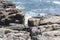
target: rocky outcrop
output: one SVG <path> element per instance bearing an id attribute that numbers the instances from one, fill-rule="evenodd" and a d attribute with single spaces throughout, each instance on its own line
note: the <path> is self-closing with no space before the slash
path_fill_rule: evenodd
<path id="1" fill-rule="evenodd" d="M 29 23 L 28 27 L 29 26 L 31 30 L 30 34 L 31 33 L 32 40 L 60 40 L 60 32 L 59 34 L 60 28 L 60 20 L 59 22 L 60 18 L 60 15 L 54 14 L 56 15 L 52 14 L 48 15 L 49 14 L 43 16 L 39 16 L 37 19 L 37 17 L 33 18 L 33 17 L 28 19 L 28 25 Z M 34 21 L 35 20 L 36 20 L 38 21 Z M 38 19 L 39 19 L 40 20 L 38 20 Z M 35 24 L 35 25 L 34 26 L 34 24 Z M 39 25 L 38 26 L 38 24 L 39 24 Z"/>
<path id="2" fill-rule="evenodd" d="M 28 25 L 24 25 L 25 17 L 24 19 L 25 16 L 23 12 L 21 10 L 17 9 L 15 4 L 11 2 L 4 0 L 0 0 L 0 40 L 60 40 L 60 15 L 54 14 L 45 14 L 47 15 L 44 14 L 36 17 L 32 17 L 28 19 Z"/>
<path id="3" fill-rule="evenodd" d="M 3 27 L 1 28 L 0 29 L 0 40 L 31 40 L 30 34 L 31 33 L 23 30 L 27 27 L 24 26 L 24 13 L 19 9 L 17 9 L 15 4 L 9 1 L 4 0 L 0 0 L 0 27 Z"/>
<path id="4" fill-rule="evenodd" d="M 34 25 L 32 26 L 36 25 L 34 26 L 38 25 L 36 26 L 42 25 L 53 24 L 57 24 L 55 23 L 60 24 L 60 15 L 54 15 L 52 14 L 50 15 L 41 16 L 37 18 L 38 17 L 33 17 L 28 19 L 28 24 L 29 26 Z"/>
<path id="5" fill-rule="evenodd" d="M 17 9 L 14 3 L 7 1 L 1 1 L 0 4 L 1 5 L 0 9 L 2 9 L 0 12 L 0 25 L 9 25 L 9 23 L 15 23 L 24 24 L 24 14 L 21 10 Z"/>

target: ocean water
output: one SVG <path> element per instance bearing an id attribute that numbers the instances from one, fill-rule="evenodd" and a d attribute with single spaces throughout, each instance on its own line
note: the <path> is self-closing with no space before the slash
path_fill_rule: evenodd
<path id="1" fill-rule="evenodd" d="M 32 16 L 36 16 L 43 13 L 44 14 L 55 13 L 60 14 L 60 0 L 9 0 L 15 3 L 16 4 L 16 8 L 21 9 L 25 14 L 25 23 L 27 23 L 28 18 L 30 18 Z"/>

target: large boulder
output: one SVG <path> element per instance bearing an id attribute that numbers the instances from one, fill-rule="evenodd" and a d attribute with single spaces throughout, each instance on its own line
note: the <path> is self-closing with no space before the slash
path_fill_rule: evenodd
<path id="1" fill-rule="evenodd" d="M 28 21 L 28 26 L 39 26 L 40 22 L 40 18 L 38 17 L 31 17 L 33 18 L 29 18 Z"/>

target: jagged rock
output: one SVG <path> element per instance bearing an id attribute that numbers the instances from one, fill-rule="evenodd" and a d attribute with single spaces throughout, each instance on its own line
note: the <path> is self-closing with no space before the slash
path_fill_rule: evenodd
<path id="1" fill-rule="evenodd" d="M 34 26 L 30 27 L 31 31 L 31 35 L 35 36 L 39 34 L 41 34 L 46 31 L 50 31 L 54 29 L 54 26 L 50 25 L 42 25 L 40 26 Z"/>
<path id="2" fill-rule="evenodd" d="M 6 10 L 8 13 L 8 18 L 12 19 L 11 20 L 11 22 L 16 22 L 17 23 L 24 24 L 24 13 L 18 9 L 12 8 L 10 8 Z"/>
<path id="3" fill-rule="evenodd" d="M 3 3 L 3 8 L 16 8 L 16 5 L 14 3 L 7 1 L 1 1 L 2 5 Z"/>
<path id="4" fill-rule="evenodd" d="M 4 0 L 0 0 L 0 25 L 9 25 L 9 23 L 15 23 L 24 24 L 24 14 L 21 10 L 17 9 L 15 3 L 8 1 Z"/>
<path id="5" fill-rule="evenodd" d="M 33 36 L 37 36 L 35 35 L 41 34 L 41 32 L 40 28 L 36 27 L 32 27 L 30 28 L 31 30 L 31 35 Z"/>
<path id="6" fill-rule="evenodd" d="M 18 9 L 14 8 L 8 8 L 4 11 L 0 11 L 0 15 L 1 13 L 0 18 L 0 23 L 1 21 L 0 25 L 9 25 L 9 23 L 15 23 L 24 24 L 24 13 Z"/>
<path id="7" fill-rule="evenodd" d="M 37 37 L 36 36 L 40 34 L 41 36 L 41 31 L 39 27 L 33 26 L 35 27 L 30 27 L 31 32 L 30 30 L 31 35 L 30 33 L 31 37 L 32 40 L 37 40 Z"/>
<path id="8" fill-rule="evenodd" d="M 59 37 L 55 37 L 55 36 L 59 36 L 60 35 L 59 31 L 60 31 L 59 29 L 60 29 L 60 25 L 59 24 L 41 25 L 41 26 L 33 26 L 29 28 L 31 29 L 31 37 L 32 37 L 32 40 L 35 40 L 36 39 L 36 40 L 52 40 L 52 39 L 48 39 L 48 37 L 45 36 L 45 33 L 46 35 L 49 36 L 49 35 L 52 36 L 53 39 L 57 38 L 56 40 L 59 39 Z M 54 35 L 54 37 L 52 35 Z M 41 35 L 39 36 L 39 35 Z M 55 30 L 55 31 L 54 30 Z M 57 30 L 57 31 L 56 30 Z M 56 31 L 56 32 L 55 31 Z M 55 35 L 56 34 L 56 35 Z M 50 38 L 50 37 L 49 38 Z"/>
<path id="9" fill-rule="evenodd" d="M 0 28 L 0 40 L 3 40 L 4 36 L 9 33 L 14 32 L 19 32 L 14 30 L 4 28 Z M 4 38 L 4 40 L 5 40 L 5 39 Z"/>
<path id="10" fill-rule="evenodd" d="M 4 28 L 0 28 L 0 36 L 1 40 L 31 40 L 30 33 L 25 31 L 17 31 L 9 29 Z"/>
<path id="11" fill-rule="evenodd" d="M 25 31 L 21 31 L 19 32 L 9 33 L 5 36 L 7 37 L 3 37 L 7 40 L 31 40 L 30 33 Z"/>
<path id="12" fill-rule="evenodd" d="M 8 12 L 16 13 L 21 12 L 19 9 L 13 8 L 6 8 L 5 11 Z"/>
<path id="13" fill-rule="evenodd" d="M 40 22 L 40 18 L 38 17 L 31 17 L 33 18 L 29 18 L 28 21 L 28 25 L 31 26 L 39 26 Z"/>

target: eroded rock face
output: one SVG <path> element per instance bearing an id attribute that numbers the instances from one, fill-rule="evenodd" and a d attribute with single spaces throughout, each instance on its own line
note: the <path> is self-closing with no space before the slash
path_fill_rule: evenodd
<path id="1" fill-rule="evenodd" d="M 17 9 L 14 3 L 7 1 L 0 1 L 0 11 L 1 9 L 0 14 L 0 25 L 9 25 L 9 23 L 15 23 L 24 24 L 24 14 L 21 10 Z"/>
<path id="2" fill-rule="evenodd" d="M 3 40 L 31 40 L 30 33 L 26 31 L 19 31 L 8 29 L 4 28 L 0 28 L 0 39 Z"/>
<path id="3" fill-rule="evenodd" d="M 7 37 L 2 38 L 4 39 L 5 38 L 7 40 L 31 40 L 30 33 L 25 31 L 21 31 L 19 32 L 8 33 L 6 36 Z"/>

